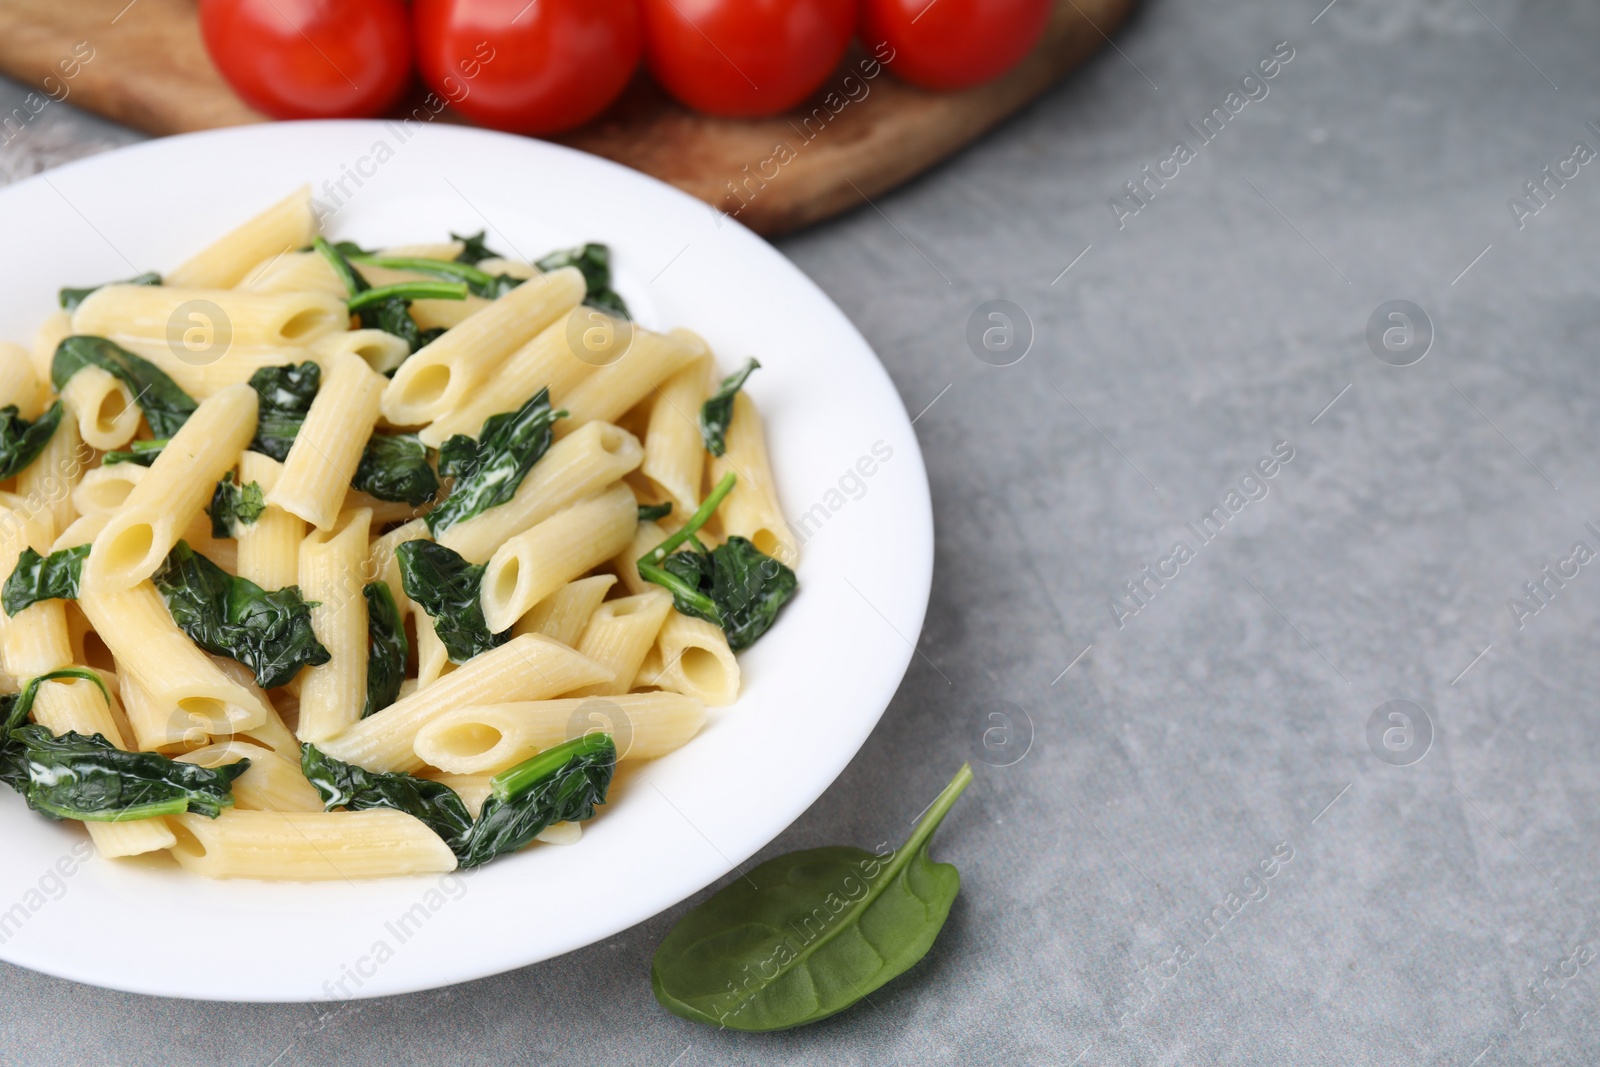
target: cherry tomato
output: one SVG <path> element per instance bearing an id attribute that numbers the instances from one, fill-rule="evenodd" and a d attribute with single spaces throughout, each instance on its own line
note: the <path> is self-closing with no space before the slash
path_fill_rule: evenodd
<path id="1" fill-rule="evenodd" d="M 888 46 L 879 53 L 891 70 L 908 82 L 927 89 L 942 90 L 959 89 L 989 81 L 1010 70 L 1026 56 L 1042 35 L 1055 4 L 1051 0 L 922 0 L 864 0 L 861 35 L 868 52 Z"/>
<path id="2" fill-rule="evenodd" d="M 795 106 L 819 88 L 839 63 L 855 28 L 856 0 L 642 0 L 647 64 L 658 81 L 685 105 L 710 114 L 743 117 L 772 114 Z"/>
<path id="3" fill-rule="evenodd" d="M 392 106 L 411 81 L 411 46 L 407 10 L 403 0 L 200 0 L 201 30 L 210 55 L 227 82 L 247 104 L 275 118 L 363 117 L 381 114 Z"/>
<path id="4" fill-rule="evenodd" d="M 534 134 L 552 133 L 580 125 L 603 111 L 625 88 L 639 62 L 643 43 L 636 0 L 416 0 L 413 10 L 420 71 L 430 86 L 463 114 L 477 122 L 505 131 Z"/>

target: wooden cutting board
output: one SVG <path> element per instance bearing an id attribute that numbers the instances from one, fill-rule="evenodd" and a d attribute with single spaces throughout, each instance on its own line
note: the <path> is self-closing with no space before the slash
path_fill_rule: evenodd
<path id="1" fill-rule="evenodd" d="M 1060 0 L 1040 45 L 1020 66 L 996 82 L 958 93 L 928 93 L 901 83 L 885 71 L 866 78 L 862 54 L 854 50 L 811 105 L 789 114 L 756 120 L 726 120 L 693 113 L 677 105 L 644 75 L 596 123 L 554 139 L 654 175 L 733 215 L 759 233 L 783 233 L 852 208 L 918 174 L 955 152 L 1028 102 L 1100 48 L 1130 12 L 1136 0 Z M 3 0 L 0 4 L 0 70 L 44 93 L 153 134 L 162 135 L 266 121 L 236 97 L 216 72 L 201 42 L 194 0 Z M 60 78 L 76 51 L 83 61 L 70 81 Z"/>

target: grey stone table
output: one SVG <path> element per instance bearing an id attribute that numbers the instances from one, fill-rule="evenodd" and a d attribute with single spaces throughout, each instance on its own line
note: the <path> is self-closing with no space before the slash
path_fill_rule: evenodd
<path id="1" fill-rule="evenodd" d="M 195 1004 L 112 993 L 0 968 L 0 1063 L 661 1066 L 731 1064 L 1593 1064 L 1600 1061 L 1595 982 L 1600 778 L 1600 567 L 1583 565 L 1600 547 L 1597 229 L 1600 13 L 1592 5 L 1469 0 L 1304 0 L 1288 5 L 1157 0 L 1095 61 L 1005 128 L 910 187 L 781 245 L 862 326 L 915 414 L 933 485 L 939 543 L 931 610 L 908 676 L 878 729 L 835 787 L 766 851 L 896 838 L 963 758 L 980 773 L 935 845 L 963 871 L 963 893 L 929 958 L 854 1010 L 801 1031 L 761 1037 L 703 1030 L 658 1010 L 646 980 L 651 952 L 684 906 L 570 956 L 455 988 L 340 1007 Z M 134 139 L 53 104 L 0 154 L 6 178 Z M 1011 346 L 968 345 L 969 324 L 1004 329 L 980 304 L 1014 303 Z"/>

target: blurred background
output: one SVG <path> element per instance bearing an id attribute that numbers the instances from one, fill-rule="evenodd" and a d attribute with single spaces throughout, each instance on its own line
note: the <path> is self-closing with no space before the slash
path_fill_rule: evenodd
<path id="1" fill-rule="evenodd" d="M 964 758 L 979 776 L 934 848 L 962 870 L 963 888 L 945 931 L 924 962 L 850 1011 L 795 1032 L 746 1036 L 697 1028 L 657 1008 L 647 978 L 653 948 L 695 899 L 601 944 L 506 975 L 428 993 L 341 1005 L 207 1005 L 110 993 L 0 965 L 4 1063 L 362 1064 L 1329 1064 L 1594 1064 L 1600 1051 L 1591 966 L 1595 948 L 1600 585 L 1582 574 L 1533 601 L 1526 589 L 1599 522 L 1592 351 L 1600 304 L 1593 266 L 1600 118 L 1594 8 L 1504 0 L 1361 0 L 1265 5 L 1226 0 L 1121 5 L 1062 0 L 1022 54 L 963 89 L 917 89 L 891 65 L 837 113 L 824 100 L 889 34 L 849 35 L 777 113 L 727 119 L 679 102 L 628 66 L 588 121 L 552 135 L 664 176 L 762 229 L 856 321 L 889 369 L 919 434 L 933 488 L 938 546 L 932 605 L 905 683 L 864 750 L 816 806 L 757 858 L 815 845 L 895 839 Z M 192 6 L 173 0 L 50 6 L 10 0 L 0 16 L 5 181 L 162 133 L 241 117 L 205 63 Z M 740 196 L 749 147 L 824 107 L 833 118 L 755 197 Z M 160 51 L 120 67 L 118 38 L 168 40 L 186 25 L 182 64 Z M 407 112 L 433 91 L 405 77 L 384 109 Z M 72 79 L 57 65 L 79 40 L 96 49 Z M 997 309 L 1014 332 L 998 347 L 982 340 Z M 1215 937 L 1195 932 L 1219 905 L 1232 917 Z M 1277 876 L 1245 883 L 1271 857 Z"/>

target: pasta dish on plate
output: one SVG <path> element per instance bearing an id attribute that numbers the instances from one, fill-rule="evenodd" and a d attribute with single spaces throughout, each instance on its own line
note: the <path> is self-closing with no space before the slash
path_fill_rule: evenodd
<path id="1" fill-rule="evenodd" d="M 684 328 L 655 333 L 634 322 L 612 285 L 609 248 L 592 243 L 524 263 L 489 250 L 484 234 L 376 250 L 320 237 L 307 190 L 299 190 L 170 271 L 84 289 L 66 288 L 30 348 L 0 343 L 0 774 L 42 816 L 81 821 L 104 857 L 167 852 L 186 870 L 212 877 L 319 880 L 440 872 L 478 865 L 536 842 L 573 843 L 604 801 L 618 762 L 653 759 L 681 747 L 740 692 L 738 652 L 764 636 L 796 589 L 797 544 L 778 506 L 759 413 L 743 388 L 757 361 L 724 376 L 704 340 Z"/>

